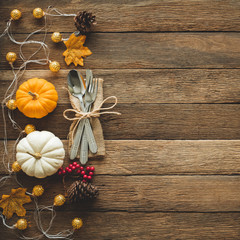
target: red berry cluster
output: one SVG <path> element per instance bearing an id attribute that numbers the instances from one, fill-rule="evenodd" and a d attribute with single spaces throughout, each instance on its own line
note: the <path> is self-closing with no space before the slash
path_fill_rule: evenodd
<path id="1" fill-rule="evenodd" d="M 91 181 L 94 174 L 95 167 L 94 169 L 93 165 L 92 167 L 88 166 L 85 168 L 76 162 L 71 163 L 73 164 L 69 164 L 69 166 L 64 169 L 62 166 L 58 171 L 58 175 L 60 176 L 69 175 L 78 175 L 83 179 L 81 180 L 85 182 L 87 181 Z"/>

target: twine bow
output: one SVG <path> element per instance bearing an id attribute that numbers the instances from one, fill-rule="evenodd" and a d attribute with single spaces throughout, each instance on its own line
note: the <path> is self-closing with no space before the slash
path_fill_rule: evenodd
<path id="1" fill-rule="evenodd" d="M 108 97 L 101 102 L 98 107 L 89 112 L 83 112 L 82 110 L 74 109 L 66 109 L 63 113 L 64 118 L 70 121 L 76 121 L 76 123 L 72 131 L 72 140 L 73 142 L 73 137 L 80 121 L 84 119 L 94 117 L 98 117 L 101 115 L 106 114 L 110 114 L 121 115 L 121 113 L 112 111 L 106 111 L 112 109 L 117 105 L 117 97 L 115 96 L 111 96 L 109 97 Z M 109 100 L 110 99 L 114 99 L 114 102 L 112 106 L 106 108 L 102 108 L 102 106 L 105 102 Z M 70 112 L 71 113 L 75 113 L 75 116 L 73 117 L 66 116 L 68 115 L 66 114 Z"/>

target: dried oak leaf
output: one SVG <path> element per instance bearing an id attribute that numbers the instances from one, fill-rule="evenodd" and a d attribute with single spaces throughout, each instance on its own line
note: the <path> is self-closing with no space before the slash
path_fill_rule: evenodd
<path id="1" fill-rule="evenodd" d="M 67 65 L 71 65 L 69 64 L 74 63 L 76 67 L 79 63 L 80 66 L 83 66 L 83 58 L 88 56 L 92 54 L 92 53 L 88 48 L 83 46 L 83 45 L 85 42 L 86 37 L 85 35 L 81 35 L 77 37 L 76 37 L 74 33 L 73 33 L 67 41 L 64 41 L 65 46 L 66 44 L 67 49 L 63 54 L 64 57 L 65 55 L 65 61 Z"/>
<path id="2" fill-rule="evenodd" d="M 0 201 L 0 207 L 3 208 L 3 215 L 5 215 L 7 219 L 11 218 L 14 212 L 15 213 L 21 217 L 26 215 L 26 211 L 24 207 L 22 205 L 26 203 L 30 203 L 31 202 L 31 198 L 25 194 L 27 189 L 25 188 L 20 188 L 16 189 L 12 189 L 10 195 L 2 195 L 2 199 Z"/>

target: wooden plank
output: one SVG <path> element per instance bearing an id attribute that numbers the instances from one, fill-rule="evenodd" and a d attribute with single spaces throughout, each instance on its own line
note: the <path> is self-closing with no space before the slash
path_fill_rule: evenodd
<path id="1" fill-rule="evenodd" d="M 174 1 L 172 0 L 157 1 L 151 0 L 142 0 L 138 1 L 130 0 L 126 1 L 122 0 L 108 1 L 92 0 L 82 1 L 79 5 L 75 0 L 67 1 L 60 0 L 53 5 L 66 13 L 75 13 L 79 10 L 84 10 L 91 11 L 96 15 L 98 24 L 93 30 L 96 31 L 111 32 L 134 31 L 145 31 L 149 32 L 156 31 L 240 31 L 240 26 L 239 14 L 240 12 L 240 5 L 238 1 L 222 1 L 214 0 L 210 2 L 206 0 L 197 1 L 193 0 Z M 0 28 L 3 29 L 6 22 L 9 18 L 10 11 L 14 8 L 18 8 L 24 13 L 21 21 L 13 24 L 13 28 L 14 32 L 30 32 L 37 27 L 40 27 L 43 21 L 33 19 L 32 10 L 36 7 L 41 7 L 45 10 L 48 5 L 52 5 L 52 1 L 46 0 L 37 4 L 29 0 L 25 1 L 24 9 L 21 2 L 1 0 L 0 23 Z M 72 17 L 65 18 L 61 17 L 52 17 L 53 25 L 50 30 L 64 32 L 75 31 Z"/>
<path id="2" fill-rule="evenodd" d="M 85 68 L 96 69 L 107 69 L 126 68 L 130 69 L 149 68 L 234 68 L 239 68 L 240 48 L 239 42 L 240 38 L 240 33 L 106 33 L 93 33 L 87 39 L 86 45 L 94 53 L 85 59 Z M 62 54 L 65 49 L 64 43 L 57 44 L 53 43 L 48 33 L 46 42 L 51 50 L 50 59 L 59 61 L 63 69 L 72 69 L 73 65 L 67 67 L 64 61 Z M 19 46 L 12 44 L 6 37 L 1 39 L 0 69 L 10 69 L 9 63 L 5 60 L 5 56 L 10 50 L 19 53 Z M 23 50 L 26 56 L 30 56 L 37 47 L 26 45 Z M 48 65 L 43 66 L 38 64 L 33 63 L 28 65 L 28 69 L 48 69 Z M 16 34 L 16 39 L 21 41 L 28 35 L 24 34 Z M 38 59 L 44 57 L 42 51 L 33 58 Z M 39 34 L 32 39 L 42 39 L 43 35 Z M 20 60 L 14 66 L 19 66 Z"/>
<path id="3" fill-rule="evenodd" d="M 209 213 L 140 213 L 112 212 L 81 212 L 77 210 L 73 212 L 65 212 L 57 211 L 57 215 L 53 225 L 49 233 L 55 234 L 63 230 L 71 228 L 71 220 L 77 216 L 82 218 L 84 223 L 82 228 L 74 233 L 73 238 L 85 240 L 92 239 L 114 239 L 123 240 L 127 239 L 132 240 L 144 239 L 155 240 L 159 240 L 159 236 L 163 239 L 194 239 L 198 240 L 207 239 L 240 239 L 239 226 L 239 221 L 240 213 L 217 213 L 213 214 Z M 15 231 L 6 228 L 0 222 L 0 232 L 2 239 L 15 240 L 18 235 L 20 234 Z M 33 219 L 32 212 L 29 212 L 27 218 L 30 219 L 32 226 L 23 232 L 25 236 L 36 236 L 39 232 L 35 225 L 35 221 Z M 43 226 L 47 228 L 47 223 L 50 218 L 49 214 L 45 213 L 44 216 Z"/>
<path id="4" fill-rule="evenodd" d="M 199 174 L 203 175 L 208 174 L 240 174 L 240 141 L 238 140 L 186 140 L 166 140 L 145 141 L 133 140 L 125 140 L 121 141 L 117 140 L 105 140 L 106 148 L 106 156 L 102 159 L 91 159 L 89 163 L 95 166 L 96 170 L 96 175 L 162 175 L 179 174 L 184 175 Z M 9 141 L 8 146 L 9 156 L 12 156 L 13 152 L 13 148 L 15 141 Z M 5 174 L 7 173 L 1 160 L 0 165 L 0 174 Z M 66 154 L 64 166 L 67 166 L 70 162 L 68 154 Z M 67 139 L 63 141 L 66 152 L 68 143 Z M 3 147 L 0 147 L 0 155 L 3 156 Z M 11 157 L 11 164 L 14 160 L 14 157 Z M 3 141 L 0 145 L 3 146 Z"/>
<path id="5" fill-rule="evenodd" d="M 94 177 L 93 183 L 98 187 L 100 193 L 97 199 L 93 201 L 88 201 L 77 205 L 73 204 L 67 204 L 61 209 L 64 211 L 73 210 L 77 207 L 79 210 L 90 211 L 130 211 L 128 212 L 141 211 L 148 212 L 161 211 L 206 212 L 220 212 L 239 211 L 239 203 L 240 185 L 239 187 L 240 176 L 215 175 L 207 176 L 158 176 L 152 175 L 136 176 L 120 176 L 100 175 Z M 57 176 L 50 177 L 46 179 L 38 179 L 26 176 L 25 174 L 18 174 L 18 181 L 31 192 L 34 185 L 41 184 L 45 189 L 45 194 L 41 199 L 41 204 L 45 205 L 49 205 L 53 204 L 53 200 L 55 195 L 60 193 L 64 194 L 64 189 L 61 183 L 61 178 Z M 11 188 L 17 188 L 16 180 L 12 179 L 7 181 L 1 188 L 1 194 L 8 194 Z M 35 209 L 34 202 L 26 205 L 26 209 Z M 66 185 L 68 186 L 76 179 L 66 179 Z"/>
<path id="6" fill-rule="evenodd" d="M 104 95 L 107 96 L 117 95 L 119 103 L 240 103 L 240 69 L 182 69 L 114 69 L 106 70 L 97 69 L 92 72 L 98 77 L 104 78 Z M 43 78 L 51 82 L 55 85 L 59 95 L 59 103 L 64 103 L 68 102 L 68 95 L 63 88 L 67 86 L 66 81 L 69 70 L 62 70 L 56 75 L 47 70 L 27 70 L 24 74 L 20 83 L 30 78 L 36 77 Z M 12 71 L 3 71 L 0 77 L 1 81 L 0 96 L 3 96 L 13 77 Z M 85 70 L 79 70 L 84 76 L 85 74 Z"/>
<path id="7" fill-rule="evenodd" d="M 143 140 L 172 139 L 178 140 L 186 139 L 190 140 L 203 139 L 239 139 L 240 133 L 240 106 L 237 104 L 139 104 L 118 104 L 114 109 L 122 114 L 121 116 L 111 115 L 105 115 L 101 116 L 101 120 L 104 134 L 106 140 L 134 140 L 139 139 Z M 14 111 L 15 119 L 23 129 L 26 124 L 32 123 L 40 130 L 47 130 L 52 132 L 62 139 L 66 139 L 71 122 L 63 118 L 62 114 L 65 109 L 70 108 L 70 104 L 59 104 L 55 110 L 43 119 L 31 119 L 24 116 L 17 110 Z M 9 121 L 7 125 L 9 139 L 16 139 L 19 133 L 11 127 Z M 0 120 L 0 137 L 3 138 L 3 122 L 1 115 Z"/>

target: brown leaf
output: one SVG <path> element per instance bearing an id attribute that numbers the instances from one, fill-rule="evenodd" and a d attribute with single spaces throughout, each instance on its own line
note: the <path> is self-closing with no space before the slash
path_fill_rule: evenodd
<path id="1" fill-rule="evenodd" d="M 31 202 L 31 198 L 25 194 L 27 189 L 25 188 L 20 188 L 16 189 L 12 189 L 10 195 L 2 195 L 2 199 L 0 201 L 0 207 L 3 208 L 3 215 L 5 215 L 7 219 L 11 218 L 14 212 L 15 213 L 21 217 L 26 215 L 26 211 L 24 207 L 22 205 L 26 203 L 30 203 Z"/>
<path id="2" fill-rule="evenodd" d="M 84 65 L 83 62 L 83 57 L 85 57 L 91 55 L 92 53 L 88 48 L 83 46 L 83 45 L 85 42 L 86 37 L 85 35 L 81 35 L 77 37 L 76 37 L 74 33 L 73 33 L 67 41 L 64 41 L 65 46 L 66 44 L 67 49 L 63 54 L 64 57 L 65 55 L 65 61 L 67 65 L 71 65 L 69 64 L 74 63 L 76 67 L 78 64 L 82 66 Z"/>

